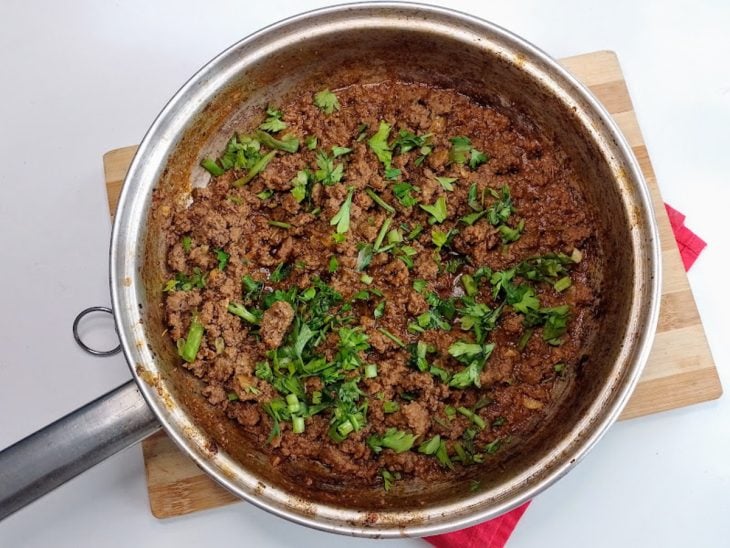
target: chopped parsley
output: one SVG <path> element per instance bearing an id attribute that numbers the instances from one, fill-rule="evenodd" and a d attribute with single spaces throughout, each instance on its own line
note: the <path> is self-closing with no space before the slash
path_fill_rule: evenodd
<path id="1" fill-rule="evenodd" d="M 433 205 L 423 204 L 418 204 L 421 208 L 431 215 L 429 222 L 432 224 L 437 223 L 441 223 L 448 217 L 446 197 L 444 196 L 440 196 Z"/>
<path id="2" fill-rule="evenodd" d="M 317 147 L 318 142 L 318 138 L 316 136 L 310 135 L 311 136 L 307 136 L 304 140 L 304 144 L 308 150 L 315 150 Z"/>
<path id="3" fill-rule="evenodd" d="M 374 152 L 378 159 L 384 166 L 387 170 L 391 168 L 392 154 L 392 150 L 388 143 L 388 138 L 392 127 L 384 121 L 381 121 L 377 132 L 371 136 L 368 142 L 370 149 Z"/>
<path id="4" fill-rule="evenodd" d="M 450 192 L 454 190 L 453 183 L 457 181 L 457 178 L 453 177 L 435 177 L 436 181 L 441 185 L 443 189 Z"/>
<path id="5" fill-rule="evenodd" d="M 418 136 L 411 132 L 406 130 L 400 130 L 396 138 L 393 143 L 393 149 L 399 149 L 401 153 L 405 153 L 415 149 L 419 149 L 428 144 L 431 134 L 427 134 L 420 136 Z"/>
<path id="6" fill-rule="evenodd" d="M 307 170 L 300 170 L 291 182 L 292 186 L 290 192 L 294 199 L 299 203 L 303 202 L 308 197 L 313 177 L 311 172 Z"/>
<path id="7" fill-rule="evenodd" d="M 396 473 L 391 472 L 386 469 L 381 470 L 381 475 L 383 479 L 383 487 L 386 492 L 390 490 L 397 479 L 398 480 L 402 478 L 400 472 L 394 472 Z"/>
<path id="8" fill-rule="evenodd" d="M 410 450 L 417 438 L 417 436 L 408 432 L 398 430 L 394 428 L 389 428 L 384 434 L 380 435 L 375 434 L 368 437 L 367 442 L 372 451 L 379 454 L 384 448 L 392 449 L 395 453 L 401 453 Z"/>
<path id="9" fill-rule="evenodd" d="M 354 189 L 350 187 L 346 198 L 339 210 L 332 218 L 329 225 L 336 226 L 336 232 L 339 234 L 343 234 L 347 232 L 350 226 L 350 213 Z"/>
<path id="10" fill-rule="evenodd" d="M 316 180 L 326 186 L 330 186 L 341 181 L 344 173 L 344 166 L 340 163 L 335 165 L 334 158 L 330 158 L 324 151 L 317 151 L 316 163 L 318 168 L 314 174 Z"/>
<path id="11" fill-rule="evenodd" d="M 191 236 L 187 235 L 184 235 L 181 240 L 181 244 L 185 253 L 189 253 L 191 250 L 192 244 L 192 240 Z"/>
<path id="12" fill-rule="evenodd" d="M 429 455 L 434 455 L 439 448 L 441 444 L 441 439 L 439 435 L 435 435 L 427 441 L 420 444 L 418 448 L 418 452 L 424 454 Z"/>
<path id="13" fill-rule="evenodd" d="M 224 270 L 228 264 L 230 258 L 230 254 L 226 253 L 223 249 L 216 249 L 215 252 L 218 263 L 218 269 L 222 271 Z"/>
<path id="14" fill-rule="evenodd" d="M 449 151 L 449 162 L 457 164 L 464 164 L 468 162 L 469 167 L 473 170 L 477 169 L 481 164 L 486 163 L 489 159 L 487 155 L 473 147 L 470 139 L 464 136 L 458 136 L 449 139 L 451 143 L 451 147 Z"/>
<path id="15" fill-rule="evenodd" d="M 314 105 L 318 107 L 323 112 L 326 114 L 331 114 L 335 111 L 340 109 L 340 104 L 336 95 L 328 89 L 317 92 L 314 96 Z"/>
<path id="16" fill-rule="evenodd" d="M 405 207 L 411 207 L 417 204 L 418 200 L 412 195 L 412 192 L 419 192 L 418 188 L 406 182 L 400 182 L 402 183 L 397 183 L 392 186 L 392 190 L 399 202 Z"/>
<path id="17" fill-rule="evenodd" d="M 385 170 L 385 178 L 389 180 L 396 180 L 400 177 L 401 173 L 401 170 L 396 168 L 389 168 Z"/>
<path id="18" fill-rule="evenodd" d="M 272 133 L 276 133 L 288 127 L 288 126 L 282 119 L 283 113 L 274 107 L 268 105 L 266 112 L 267 118 L 259 127 L 261 130 Z"/>

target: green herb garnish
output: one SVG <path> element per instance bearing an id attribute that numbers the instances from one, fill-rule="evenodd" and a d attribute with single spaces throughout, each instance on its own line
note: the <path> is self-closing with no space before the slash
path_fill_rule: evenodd
<path id="1" fill-rule="evenodd" d="M 286 123 L 281 120 L 283 113 L 272 106 L 268 106 L 266 111 L 267 117 L 265 121 L 259 126 L 260 129 L 271 133 L 276 133 L 288 127 Z"/>
<path id="2" fill-rule="evenodd" d="M 321 182 L 326 186 L 330 186 L 341 181 L 344 173 L 344 169 L 342 163 L 335 165 L 333 159 L 333 158 L 328 157 L 326 153 L 322 151 L 317 151 L 316 163 L 318 167 L 314 174 L 317 181 Z"/>
<path id="3" fill-rule="evenodd" d="M 279 150 L 291 153 L 297 152 L 299 145 L 299 140 L 295 137 L 291 136 L 287 136 L 281 139 L 278 139 L 263 131 L 260 130 L 256 132 L 256 138 L 265 146 L 270 149 Z"/>
<path id="4" fill-rule="evenodd" d="M 318 139 L 316 136 L 310 135 L 304 139 L 304 144 L 308 150 L 315 150 L 317 147 Z"/>
<path id="5" fill-rule="evenodd" d="M 192 240 L 191 236 L 188 235 L 184 235 L 181 240 L 181 244 L 185 253 L 189 253 L 191 249 L 192 245 Z"/>
<path id="6" fill-rule="evenodd" d="M 448 217 L 446 197 L 441 195 L 433 205 L 419 204 L 421 208 L 431 215 L 429 222 L 434 223 L 441 223 Z"/>
<path id="7" fill-rule="evenodd" d="M 230 255 L 221 249 L 216 249 L 215 252 L 218 263 L 218 270 L 224 271 L 229 261 Z"/>
<path id="8" fill-rule="evenodd" d="M 380 453 L 385 448 L 391 449 L 396 453 L 401 453 L 410 450 L 418 436 L 405 431 L 400 431 L 394 428 L 390 428 L 381 436 L 375 434 L 368 437 L 367 442 L 370 448 L 376 453 Z"/>
<path id="9" fill-rule="evenodd" d="M 249 323 L 256 325 L 260 324 L 260 319 L 261 313 L 258 311 L 253 312 L 248 310 L 243 304 L 233 303 L 235 302 L 229 302 L 227 309 L 229 313 L 233 314 L 243 319 Z"/>
<path id="10" fill-rule="evenodd" d="M 381 121 L 377 132 L 368 140 L 368 144 L 371 150 L 375 153 L 379 160 L 387 170 L 391 167 L 392 155 L 392 151 L 388 143 L 388 138 L 392 127 L 384 121 Z"/>
<path id="11" fill-rule="evenodd" d="M 418 200 L 412 195 L 412 192 L 418 192 L 419 188 L 405 182 L 393 184 L 392 190 L 399 202 L 405 207 L 411 207 L 417 204 Z"/>
<path id="12" fill-rule="evenodd" d="M 388 213 L 392 215 L 395 214 L 395 209 L 389 204 L 382 199 L 376 192 L 369 188 L 366 188 L 365 191 L 366 193 L 371 199 Z"/>
<path id="13" fill-rule="evenodd" d="M 437 182 L 447 191 L 454 191 L 453 183 L 458 179 L 453 177 L 436 177 Z"/>
<path id="14" fill-rule="evenodd" d="M 204 327 L 196 315 L 193 315 L 186 338 L 178 340 L 177 344 L 178 348 L 178 352 L 182 359 L 189 363 L 195 362 L 201 343 L 204 332 Z"/>
<path id="15" fill-rule="evenodd" d="M 346 233 L 348 231 L 350 224 L 350 213 L 354 189 L 350 187 L 346 198 L 339 210 L 332 218 L 330 221 L 330 226 L 336 226 L 336 232 L 340 234 Z"/>
<path id="16" fill-rule="evenodd" d="M 436 435 L 427 441 L 418 446 L 418 452 L 423 454 L 430 455 L 435 454 L 439 448 L 441 444 L 441 439 L 439 435 Z"/>
<path id="17" fill-rule="evenodd" d="M 322 111 L 326 114 L 332 114 L 336 110 L 340 110 L 340 104 L 335 94 L 328 89 L 324 89 L 314 95 L 314 104 Z"/>
<path id="18" fill-rule="evenodd" d="M 386 329 L 381 327 L 382 328 L 378 328 L 378 331 L 392 341 L 402 348 L 406 348 L 406 344 L 398 337 Z"/>
<path id="19" fill-rule="evenodd" d="M 263 156 L 255 163 L 252 166 L 244 177 L 240 178 L 233 182 L 233 186 L 238 187 L 243 186 L 252 180 L 257 175 L 265 169 L 268 164 L 275 156 L 277 152 L 273 150 Z"/>
<path id="20" fill-rule="evenodd" d="M 200 165 L 205 169 L 212 175 L 216 177 L 222 175 L 226 170 L 218 165 L 216 161 L 210 158 L 206 158 L 201 161 Z"/>

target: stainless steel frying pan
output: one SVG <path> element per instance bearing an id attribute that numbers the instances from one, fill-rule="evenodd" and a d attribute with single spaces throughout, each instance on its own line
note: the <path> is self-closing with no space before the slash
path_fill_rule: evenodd
<path id="1" fill-rule="evenodd" d="M 442 8 L 404 3 L 365 3 L 332 7 L 290 18 L 249 36 L 216 57 L 181 88 L 150 127 L 129 170 L 120 199 L 111 239 L 110 284 L 115 322 L 133 380 L 0 453 L 0 517 L 4 517 L 101 460 L 163 427 L 178 446 L 215 480 L 239 496 L 279 516 L 326 531 L 373 537 L 419 536 L 445 532 L 497 516 L 536 495 L 572 468 L 616 419 L 636 383 L 650 349 L 658 317 L 660 278 L 659 242 L 648 190 L 628 145 L 608 115 L 591 94 L 551 58 L 524 40 L 486 21 Z M 606 263 L 602 281 L 602 329 L 591 339 L 587 363 L 574 378 L 574 395 L 554 410 L 550 423 L 522 446 L 522 451 L 498 468 L 482 475 L 483 490 L 472 494 L 464 479 L 428 484 L 403 481 L 391 494 L 324 484 L 304 490 L 283 467 L 271 468 L 267 457 L 201 397 L 198 382 L 178 367 L 175 351 L 163 333 L 161 283 L 165 278 L 165 248 L 161 229 L 172 205 L 188 198 L 191 186 L 205 184 L 207 177 L 198 166 L 200 158 L 219 148 L 251 109 L 297 90 L 335 88 L 357 82 L 373 82 L 394 78 L 452 88 L 505 109 L 515 104 L 568 150 L 587 200 L 597 213 Z"/>

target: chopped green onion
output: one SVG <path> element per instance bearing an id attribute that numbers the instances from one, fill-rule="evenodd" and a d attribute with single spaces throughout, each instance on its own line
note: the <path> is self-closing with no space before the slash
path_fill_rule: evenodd
<path id="1" fill-rule="evenodd" d="M 485 451 L 489 454 L 493 454 L 497 452 L 500 447 L 501 443 L 501 440 L 502 439 L 498 438 L 493 441 L 485 446 Z"/>
<path id="2" fill-rule="evenodd" d="M 229 261 L 230 255 L 222 249 L 215 249 L 216 257 L 218 264 L 218 270 L 224 271 Z"/>
<path id="3" fill-rule="evenodd" d="M 332 273 L 336 272 L 339 266 L 339 263 L 337 257 L 333 255 L 329 260 L 328 269 L 329 272 Z"/>
<path id="4" fill-rule="evenodd" d="M 384 413 L 388 414 L 393 413 L 398 411 L 400 407 L 398 403 L 394 401 L 387 401 L 383 402 L 383 409 Z"/>
<path id="5" fill-rule="evenodd" d="M 473 277 L 468 274 L 464 274 L 461 278 L 462 285 L 463 285 L 467 295 L 472 296 L 477 293 L 477 286 L 475 281 Z"/>
<path id="6" fill-rule="evenodd" d="M 375 241 L 373 247 L 376 251 L 380 249 L 386 234 L 392 222 L 392 217 L 387 217 L 383 222 L 380 229 Z"/>
<path id="7" fill-rule="evenodd" d="M 526 329 L 522 335 L 521 336 L 518 343 L 518 349 L 520 350 L 524 350 L 524 349 L 527 345 L 533 333 L 533 329 Z"/>
<path id="8" fill-rule="evenodd" d="M 286 398 L 287 405 L 289 410 L 291 414 L 297 413 L 300 409 L 300 404 L 297 395 L 292 393 L 287 395 Z"/>
<path id="9" fill-rule="evenodd" d="M 294 137 L 286 137 L 283 139 L 278 139 L 263 131 L 256 131 L 256 137 L 262 144 L 268 148 L 276 150 L 282 150 L 286 152 L 293 153 L 297 152 L 299 145 L 299 140 Z"/>
<path id="10" fill-rule="evenodd" d="M 366 188 L 365 191 L 370 198 L 387 212 L 392 215 L 395 214 L 395 209 L 391 205 L 386 202 L 375 192 L 371 188 Z"/>
<path id="11" fill-rule="evenodd" d="M 399 338 L 384 328 L 378 328 L 378 331 L 392 341 L 402 348 L 406 348 L 406 344 Z"/>
<path id="12" fill-rule="evenodd" d="M 374 318 L 378 319 L 379 318 L 383 316 L 385 307 L 385 301 L 381 301 L 375 308 L 373 312 Z"/>
<path id="13" fill-rule="evenodd" d="M 479 415 L 468 409 L 464 407 L 456 408 L 458 412 L 468 418 L 481 429 L 485 429 L 486 425 L 485 421 Z"/>
<path id="14" fill-rule="evenodd" d="M 252 180 L 255 176 L 265 169 L 268 164 L 275 157 L 277 152 L 276 150 L 272 150 L 261 158 L 251 167 L 246 175 L 233 182 L 233 186 L 238 187 L 242 187 Z"/>
<path id="15" fill-rule="evenodd" d="M 305 429 L 304 417 L 297 416 L 292 418 L 292 429 L 293 433 L 298 434 L 303 433 Z"/>
<path id="16" fill-rule="evenodd" d="M 188 332 L 187 337 L 178 341 L 178 350 L 179 354 L 186 362 L 191 363 L 195 361 L 202 339 L 204 332 L 204 328 L 202 324 L 198 319 L 197 316 L 193 316 Z"/>
<path id="17" fill-rule="evenodd" d="M 377 377 L 378 373 L 376 364 L 367 364 L 364 370 L 364 374 L 365 378 L 373 378 Z"/>
<path id="18" fill-rule="evenodd" d="M 364 274 L 361 275 L 361 282 L 367 284 L 365 285 L 369 285 L 372 284 L 373 280 L 372 276 L 369 275 L 364 273 Z"/>
<path id="19" fill-rule="evenodd" d="M 227 394 L 227 398 L 229 402 L 235 401 L 239 400 L 239 396 L 234 392 L 230 392 Z"/>
<path id="20" fill-rule="evenodd" d="M 418 436 L 405 431 L 400 431 L 394 428 L 389 428 L 382 436 L 376 435 L 371 435 L 367 440 L 368 445 L 376 453 L 380 453 L 384 447 L 391 449 L 396 453 L 400 453 L 410 450 Z"/>
<path id="21" fill-rule="evenodd" d="M 322 399 L 322 392 L 320 391 L 313 391 L 311 400 L 312 404 L 317 405 L 321 403 Z"/>
<path id="22" fill-rule="evenodd" d="M 271 226 L 280 228 L 285 229 L 289 229 L 293 226 L 289 223 L 273 220 L 268 220 L 268 224 Z"/>
<path id="23" fill-rule="evenodd" d="M 225 169 L 219 166 L 215 160 L 208 158 L 206 158 L 201 161 L 200 165 L 205 169 L 212 175 L 217 177 L 225 173 Z"/>
<path id="24" fill-rule="evenodd" d="M 345 437 L 351 433 L 354 429 L 354 427 L 350 420 L 348 419 L 337 427 L 337 431 L 341 436 Z"/>
<path id="25" fill-rule="evenodd" d="M 570 276 L 565 276 L 555 282 L 553 287 L 557 292 L 561 292 L 569 288 L 572 284 Z"/>
<path id="26" fill-rule="evenodd" d="M 232 302 L 229 302 L 227 309 L 229 312 L 241 318 L 250 323 L 255 325 L 259 324 L 260 320 L 256 315 L 248 310 L 244 305 Z"/>

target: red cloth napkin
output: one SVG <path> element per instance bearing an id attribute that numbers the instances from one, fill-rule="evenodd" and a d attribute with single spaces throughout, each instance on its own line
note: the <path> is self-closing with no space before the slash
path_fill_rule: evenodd
<path id="1" fill-rule="evenodd" d="M 676 241 L 677 242 L 685 270 L 689 270 L 707 244 L 703 240 L 684 225 L 685 215 L 676 210 L 666 203 L 665 206 Z"/>
<path id="2" fill-rule="evenodd" d="M 530 503 L 530 501 L 509 512 L 491 520 L 459 531 L 423 538 L 437 548 L 503 548 Z M 707 244 L 683 224 L 686 216 L 665 203 L 671 226 L 686 270 L 689 270 Z"/>

